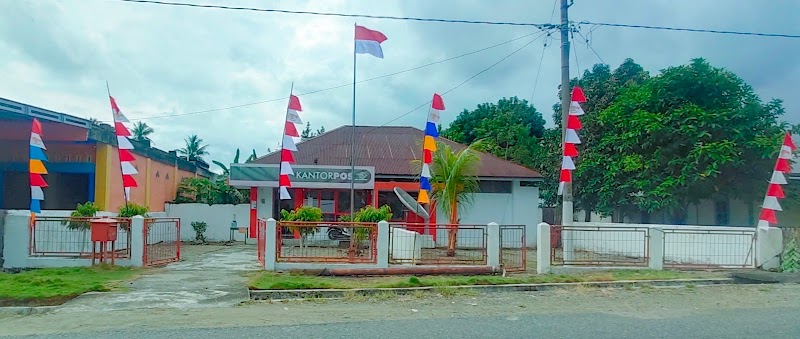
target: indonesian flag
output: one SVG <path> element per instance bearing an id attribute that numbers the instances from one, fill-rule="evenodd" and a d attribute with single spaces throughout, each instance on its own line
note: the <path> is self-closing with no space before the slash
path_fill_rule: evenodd
<path id="1" fill-rule="evenodd" d="M 368 29 L 366 27 L 355 25 L 355 54 L 370 54 L 378 58 L 383 58 L 383 52 L 380 44 L 388 39 L 382 32 Z"/>
<path id="2" fill-rule="evenodd" d="M 558 194 L 562 195 L 566 183 L 572 182 L 572 172 L 577 168 L 573 158 L 578 156 L 577 144 L 582 144 L 577 131 L 583 128 L 579 117 L 585 113 L 579 103 L 586 102 L 585 95 L 580 87 L 577 86 L 573 88 L 567 119 L 565 137 L 563 143 L 563 148 L 561 172 L 559 182 Z"/>
<path id="3" fill-rule="evenodd" d="M 284 131 L 281 144 L 279 172 L 279 200 L 288 200 L 292 199 L 288 189 L 291 185 L 290 176 L 295 174 L 290 164 L 295 162 L 294 157 L 292 152 L 297 150 L 294 138 L 299 136 L 295 124 L 303 124 L 299 114 L 302 110 L 302 106 L 298 97 L 294 95 L 290 95 L 284 127 Z"/>
<path id="4" fill-rule="evenodd" d="M 791 160 L 793 152 L 797 149 L 789 133 L 785 133 L 781 147 L 770 182 L 768 186 L 766 195 L 762 205 L 762 209 L 759 218 L 757 228 L 761 230 L 768 230 L 771 224 L 778 224 L 777 217 L 775 211 L 783 211 L 778 199 L 784 198 L 785 194 L 781 185 L 787 185 L 784 173 L 791 173 Z"/>
<path id="5" fill-rule="evenodd" d="M 139 173 L 134 164 L 135 159 L 130 150 L 135 149 L 129 138 L 131 134 L 127 127 L 123 124 L 130 122 L 122 113 L 115 99 L 109 95 L 114 121 L 114 127 L 118 145 L 118 149 L 124 196 L 126 201 L 130 201 L 131 193 L 131 188 L 138 186 L 134 176 Z"/>

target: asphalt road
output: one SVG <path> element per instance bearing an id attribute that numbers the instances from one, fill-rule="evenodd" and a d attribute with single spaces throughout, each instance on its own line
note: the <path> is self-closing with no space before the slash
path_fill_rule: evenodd
<path id="1" fill-rule="evenodd" d="M 492 317 L 477 316 L 456 318 L 314 324 L 293 326 L 237 327 L 206 329 L 137 330 L 129 331 L 94 332 L 64 335 L 40 336 L 35 338 L 190 338 L 194 339 L 213 338 L 433 338 L 441 339 L 458 338 L 681 338 L 800 338 L 800 308 L 761 308 L 751 309 L 727 310 L 708 314 L 658 319 L 645 319 L 596 313 L 583 313 L 552 315 L 531 315 Z"/>

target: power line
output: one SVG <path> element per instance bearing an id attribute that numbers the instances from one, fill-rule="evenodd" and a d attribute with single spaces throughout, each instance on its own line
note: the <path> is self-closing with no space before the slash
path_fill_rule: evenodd
<path id="1" fill-rule="evenodd" d="M 584 41 L 584 42 L 587 46 L 597 57 L 601 63 L 606 64 L 602 58 L 593 47 L 588 38 L 581 32 L 580 28 L 579 28 L 575 31 Z M 574 41 L 574 37 L 573 35 L 573 39 Z"/>
<path id="2" fill-rule="evenodd" d="M 171 2 L 148 0 L 116 0 L 116 1 L 147 4 L 188 7 L 231 10 L 236 10 L 288 14 L 310 15 L 340 17 L 396 20 L 430 22 L 473 24 L 536 27 L 542 29 L 556 28 L 554 24 L 543 23 L 506 22 L 496 21 L 468 20 L 458 19 L 423 18 L 417 17 L 386 16 L 382 15 L 354 14 L 328 12 L 302 11 L 258 8 L 217 5 Z"/>
<path id="3" fill-rule="evenodd" d="M 537 23 L 494 21 L 432 18 L 410 17 L 377 15 L 339 13 L 331 12 L 301 11 L 230 6 L 187 3 L 150 0 L 113 0 L 122 2 L 171 6 L 246 11 L 288 14 L 325 16 L 355 18 L 362 18 L 407 21 L 450 23 L 492 25 L 509 26 L 521 26 L 536 27 L 540 29 L 549 29 L 561 27 L 560 25 L 549 23 Z M 706 29 L 645 25 L 594 22 L 590 21 L 579 21 L 577 25 L 588 24 L 612 27 L 647 29 L 719 34 L 787 38 L 800 38 L 800 35 L 792 34 L 737 31 Z"/>
<path id="4" fill-rule="evenodd" d="M 489 66 L 485 68 L 453 87 L 440 94 L 443 96 L 457 89 L 473 79 L 488 71 L 522 50 L 544 36 L 549 36 L 549 31 L 540 32 L 540 35 L 510 53 Z M 430 104 L 432 100 L 428 100 L 413 109 L 390 120 L 378 126 L 372 127 L 361 135 L 366 135 L 378 129 L 378 128 L 386 126 L 404 117 L 409 115 Z M 331 148 L 337 145 L 330 145 L 330 146 L 308 155 L 311 156 L 327 151 Z M 268 154 L 264 156 L 270 155 Z"/>
<path id="5" fill-rule="evenodd" d="M 800 35 L 793 34 L 773 33 L 738 31 L 719 30 L 676 27 L 645 25 L 607 23 L 593 22 L 587 21 L 581 21 L 576 23 L 577 25 L 581 25 L 585 24 L 610 27 L 633 28 L 657 30 L 680 31 L 684 32 L 705 33 L 750 36 L 772 37 L 789 38 L 800 38 Z"/>
<path id="6" fill-rule="evenodd" d="M 528 34 L 498 43 L 476 50 L 472 51 L 456 56 L 444 59 L 407 69 L 370 78 L 357 81 L 357 84 L 393 76 L 417 70 L 438 64 L 458 59 L 475 54 L 520 40 L 542 32 L 536 31 Z M 130 120 L 134 121 L 167 118 L 208 113 L 250 106 L 279 101 L 289 99 L 287 97 L 276 98 L 237 105 L 225 107 L 189 112 L 131 119 Z M 326 88 L 298 94 L 298 96 L 305 96 L 346 87 L 352 86 L 352 82 Z"/>

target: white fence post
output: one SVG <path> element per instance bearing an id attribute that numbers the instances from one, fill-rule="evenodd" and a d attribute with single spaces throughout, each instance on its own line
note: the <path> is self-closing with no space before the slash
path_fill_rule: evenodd
<path id="1" fill-rule="evenodd" d="M 652 270 L 663 270 L 664 257 L 665 253 L 664 244 L 664 234 L 663 229 L 656 227 L 649 229 L 649 237 L 648 241 L 649 255 L 649 268 Z"/>
<path id="2" fill-rule="evenodd" d="M 494 222 L 490 222 L 487 226 L 487 265 L 497 270 L 500 266 L 501 260 L 501 252 L 500 229 L 499 224 Z"/>
<path id="3" fill-rule="evenodd" d="M 276 238 L 277 234 L 277 223 L 274 218 L 267 219 L 266 228 L 264 256 L 264 270 L 275 271 L 276 269 L 276 253 L 277 243 L 278 239 Z"/>
<path id="4" fill-rule="evenodd" d="M 131 224 L 129 236 L 131 240 L 131 266 L 138 267 L 144 267 L 144 257 L 145 243 L 148 239 L 145 239 L 144 220 L 142 216 L 137 215 L 131 218 Z"/>
<path id="5" fill-rule="evenodd" d="M 388 268 L 389 266 L 390 235 L 389 224 L 387 221 L 380 221 L 378 223 L 376 247 L 377 255 L 377 268 Z"/>
<path id="6" fill-rule="evenodd" d="M 754 263 L 756 268 L 767 270 L 779 267 L 780 263 L 780 256 L 783 250 L 783 234 L 781 228 L 772 228 L 772 227 L 766 230 L 760 228 L 756 231 L 755 238 L 755 261 Z"/>
<path id="7" fill-rule="evenodd" d="M 537 248 L 536 252 L 537 260 L 537 274 L 549 274 L 551 267 L 551 226 L 546 223 L 541 223 L 537 225 Z"/>
<path id="8" fill-rule="evenodd" d="M 28 267 L 28 261 L 30 250 L 30 214 L 26 211 L 8 211 L 5 220 L 5 229 L 3 253 L 4 260 L 3 267 L 8 268 L 23 268 Z"/>

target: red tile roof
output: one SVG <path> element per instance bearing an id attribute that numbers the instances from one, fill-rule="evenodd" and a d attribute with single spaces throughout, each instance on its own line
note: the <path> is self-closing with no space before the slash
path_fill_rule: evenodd
<path id="1" fill-rule="evenodd" d="M 386 126 L 356 126 L 356 166 L 374 166 L 377 176 L 419 176 L 411 164 L 411 160 L 420 159 L 422 155 L 421 142 L 423 138 L 423 131 L 412 127 Z M 298 151 L 294 153 L 297 164 L 310 165 L 323 165 L 350 166 L 351 137 L 352 129 L 348 126 L 343 126 L 297 144 Z M 539 173 L 515 163 L 501 159 L 486 153 L 480 153 L 481 160 L 478 177 L 538 179 L 542 177 Z M 278 164 L 280 155 L 276 152 L 257 159 L 253 163 L 268 164 Z M 448 144 L 456 151 L 467 146 L 442 138 L 437 139 Z"/>

